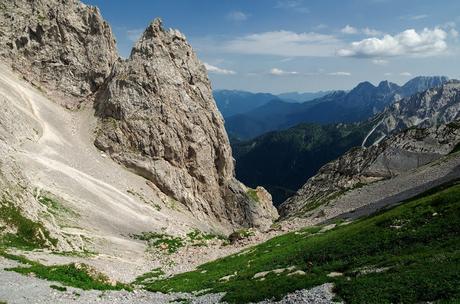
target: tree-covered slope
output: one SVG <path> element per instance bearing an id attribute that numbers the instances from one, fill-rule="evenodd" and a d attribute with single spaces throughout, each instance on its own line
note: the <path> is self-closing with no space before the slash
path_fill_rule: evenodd
<path id="1" fill-rule="evenodd" d="M 251 187 L 263 186 L 272 194 L 274 203 L 279 204 L 292 195 L 304 184 L 307 179 L 315 174 L 326 163 L 340 156 L 353 147 L 361 145 L 362 141 L 373 125 L 371 121 L 363 124 L 355 124 L 345 125 L 341 124 L 333 125 L 304 124 L 285 130 L 266 134 L 246 142 L 232 141 L 233 154 L 236 160 L 236 174 L 239 180 Z"/>

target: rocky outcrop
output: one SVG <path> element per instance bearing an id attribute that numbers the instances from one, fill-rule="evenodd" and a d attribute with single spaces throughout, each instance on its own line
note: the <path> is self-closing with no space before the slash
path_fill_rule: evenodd
<path id="1" fill-rule="evenodd" d="M 389 137 L 379 143 L 368 148 L 362 147 L 353 149 L 338 159 L 327 164 L 320 169 L 317 175 L 311 178 L 307 182 L 295 195 L 284 202 L 279 209 L 282 216 L 289 216 L 302 215 L 333 200 L 346 191 L 363 186 L 370 183 L 391 178 L 400 174 L 427 164 L 448 154 L 460 143 L 460 123 L 459 121 L 431 128 L 412 128 Z"/>
<path id="2" fill-rule="evenodd" d="M 460 82 L 457 80 L 452 80 L 444 84 L 395 102 L 384 111 L 381 115 L 382 117 L 363 142 L 363 146 L 369 146 L 377 142 L 390 134 L 413 127 L 419 127 L 426 128 L 450 122 L 460 118 Z"/>
<path id="3" fill-rule="evenodd" d="M 262 206 L 250 199 L 239 182 L 234 177 L 234 166 L 229 143 L 224 127 L 222 118 L 215 105 L 205 67 L 198 59 L 192 48 L 181 33 L 175 30 L 164 30 L 161 21 L 158 19 L 151 23 L 133 49 L 129 59 L 116 62 L 111 73 L 96 99 L 96 113 L 102 119 L 96 135 L 95 145 L 100 149 L 108 153 L 113 159 L 152 182 L 162 192 L 184 205 L 198 218 L 213 218 L 225 225 L 238 225 L 267 226 L 273 219 L 273 205 Z"/>
<path id="4" fill-rule="evenodd" d="M 12 67 L 17 70 L 26 78 L 39 87 L 43 86 L 50 95 L 54 95 L 56 101 L 68 107 L 73 108 L 83 99 L 97 91 L 111 71 L 111 67 L 118 57 L 115 42 L 110 27 L 103 19 L 98 9 L 94 7 L 85 5 L 77 0 L 63 0 L 59 1 L 45 0 L 26 1 L 22 0 L 0 0 L 0 56 L 11 63 Z"/>

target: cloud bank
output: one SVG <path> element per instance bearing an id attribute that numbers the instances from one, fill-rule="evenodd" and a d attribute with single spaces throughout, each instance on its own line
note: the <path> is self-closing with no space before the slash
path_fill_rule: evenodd
<path id="1" fill-rule="evenodd" d="M 444 52 L 447 48 L 446 40 L 448 35 L 445 31 L 439 28 L 429 29 L 426 28 L 420 32 L 418 32 L 413 29 L 406 30 L 396 35 L 385 35 L 381 38 L 368 38 L 360 41 L 352 42 L 348 47 L 340 49 L 337 53 L 337 55 L 345 57 L 385 57 L 409 55 L 428 56 L 435 55 Z"/>

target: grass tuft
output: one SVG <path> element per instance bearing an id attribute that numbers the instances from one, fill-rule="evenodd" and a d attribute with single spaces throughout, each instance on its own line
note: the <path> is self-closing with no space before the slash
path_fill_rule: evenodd
<path id="1" fill-rule="evenodd" d="M 4 223 L 7 227 L 14 228 L 17 233 L 6 233 L 0 236 L 0 247 L 13 247 L 28 250 L 40 248 L 49 248 L 57 245 L 58 240 L 51 237 L 50 233 L 41 223 L 35 222 L 23 216 L 21 210 L 5 199 L 0 202 L 0 222 Z"/>
<path id="2" fill-rule="evenodd" d="M 6 270 L 15 272 L 26 275 L 34 274 L 36 277 L 47 280 L 61 283 L 62 285 L 69 286 L 86 290 L 132 290 L 132 288 L 128 285 L 112 281 L 105 275 L 96 271 L 86 264 L 75 263 L 64 265 L 58 265 L 46 266 L 34 261 L 28 259 L 22 256 L 16 256 L 0 250 L 0 256 L 19 262 L 28 266 L 21 266 L 4 269 Z"/>

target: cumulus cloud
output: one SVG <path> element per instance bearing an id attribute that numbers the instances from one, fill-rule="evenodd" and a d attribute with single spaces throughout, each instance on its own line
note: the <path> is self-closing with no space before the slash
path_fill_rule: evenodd
<path id="1" fill-rule="evenodd" d="M 269 73 L 271 75 L 278 76 L 295 75 L 299 74 L 298 72 L 294 71 L 285 71 L 281 69 L 276 68 L 272 68 Z"/>
<path id="2" fill-rule="evenodd" d="M 328 73 L 328 75 L 335 76 L 351 76 L 352 74 L 348 72 L 338 71 L 339 72 L 334 72 Z"/>
<path id="3" fill-rule="evenodd" d="M 348 34 L 356 34 L 358 33 L 358 29 L 356 29 L 356 28 L 349 25 L 347 25 L 339 31 L 343 32 L 341 33 Z"/>
<path id="4" fill-rule="evenodd" d="M 249 15 L 241 11 L 232 11 L 227 15 L 227 19 L 238 22 L 244 21 L 248 19 L 249 17 Z"/>
<path id="5" fill-rule="evenodd" d="M 340 32 L 344 34 L 351 35 L 359 34 L 363 34 L 367 36 L 379 36 L 383 34 L 382 32 L 368 27 L 364 28 L 357 28 L 350 25 L 347 25 L 341 29 Z"/>
<path id="6" fill-rule="evenodd" d="M 299 33 L 281 30 L 279 31 L 265 32 L 238 37 L 232 40 L 223 43 L 221 50 L 226 52 L 248 54 L 274 55 L 286 57 L 300 57 L 317 56 L 319 57 L 334 56 L 336 50 L 343 45 L 337 38 L 331 35 L 320 34 L 312 32 L 306 33 Z"/>
<path id="7" fill-rule="evenodd" d="M 447 33 L 443 30 L 439 28 L 429 29 L 426 28 L 420 32 L 418 32 L 413 29 L 406 30 L 396 35 L 385 35 L 381 38 L 372 37 L 360 41 L 352 42 L 348 47 L 340 49 L 337 53 L 339 56 L 352 57 L 384 57 L 410 55 L 427 56 L 433 55 L 441 53 L 447 49 L 447 42 L 446 44 Z"/>
<path id="8" fill-rule="evenodd" d="M 208 72 L 210 73 L 222 75 L 234 75 L 237 73 L 234 71 L 225 69 L 217 67 L 207 63 L 204 63 L 205 66 Z"/>

